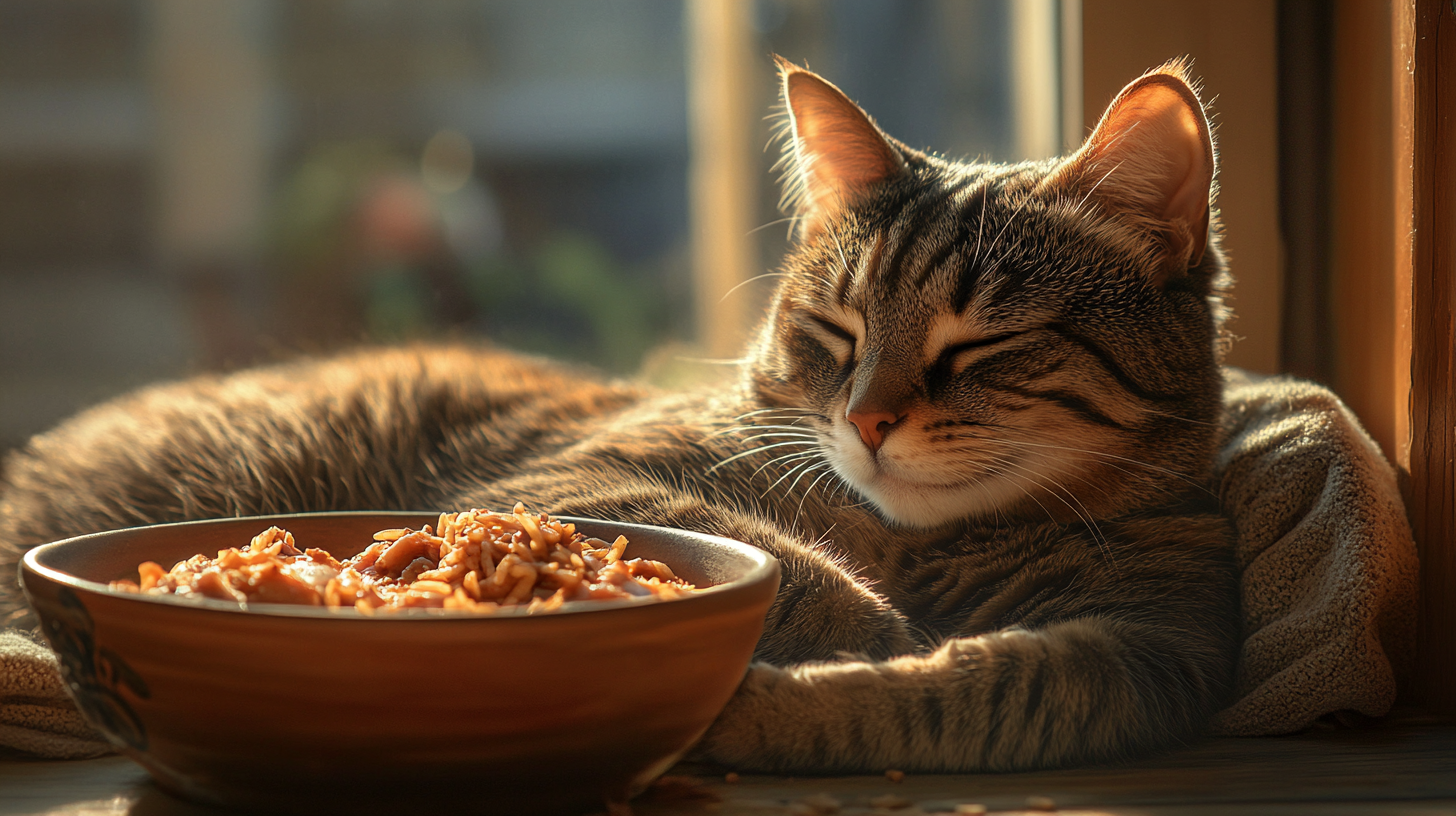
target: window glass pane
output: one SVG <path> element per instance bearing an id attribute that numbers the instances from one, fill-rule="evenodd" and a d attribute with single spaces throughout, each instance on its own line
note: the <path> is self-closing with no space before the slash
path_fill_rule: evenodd
<path id="1" fill-rule="evenodd" d="M 0 14 L 0 449 L 85 406 L 146 381 L 368 342 L 485 336 L 506 346 L 579 360 L 625 375 L 692 353 L 696 336 L 689 185 L 692 164 L 686 17 L 681 0 L 227 0 L 6 0 Z M 756 0 L 747 21 L 755 51 L 750 64 L 755 149 L 769 143 L 775 83 L 769 54 L 777 53 L 826 74 L 904 141 L 955 156 L 1017 157 L 1020 114 L 1014 103 L 1017 16 L 1007 0 Z M 772 147 L 754 155 L 753 212 L 759 226 L 780 220 Z M 782 224 L 755 231 L 748 279 L 772 268 L 788 243 Z M 742 295 L 760 303 L 765 289 L 753 283 Z"/>

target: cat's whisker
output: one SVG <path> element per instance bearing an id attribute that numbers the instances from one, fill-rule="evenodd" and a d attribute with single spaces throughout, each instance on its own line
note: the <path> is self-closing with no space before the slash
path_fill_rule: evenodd
<path id="1" fill-rule="evenodd" d="M 833 475 L 833 467 L 824 469 L 822 473 L 807 487 L 802 496 L 795 515 L 795 519 L 802 515 L 804 504 L 808 496 L 812 494 L 815 488 L 825 477 Z"/>
<path id="2" fill-rule="evenodd" d="M 769 272 L 749 278 L 740 282 L 728 290 L 720 299 L 719 303 L 723 302 L 731 295 L 739 289 L 758 280 L 774 277 L 788 277 L 790 273 L 778 272 Z"/>
<path id="3" fill-rule="evenodd" d="M 1047 482 L 1038 484 L 1069 508 L 1087 527 L 1099 549 L 1108 560 L 1109 565 L 1116 570 L 1116 563 L 1105 535 L 1101 530 L 1094 516 L 1071 490 L 1054 478 L 1047 477 Z M 1071 502 L 1075 502 L 1075 508 Z"/>
<path id="4" fill-rule="evenodd" d="M 828 500 L 837 500 L 841 502 L 840 506 L 846 509 L 855 509 L 867 506 L 871 503 L 866 499 L 861 499 L 860 501 L 846 504 L 850 499 L 849 495 L 852 488 L 844 479 L 840 478 L 835 480 Z"/>
<path id="5" fill-rule="evenodd" d="M 791 453 L 776 457 L 766 462 L 754 471 L 751 477 L 755 477 L 764 470 L 779 462 L 801 459 L 805 461 L 812 462 L 817 453 L 816 451 L 798 451 Z"/>
<path id="6" fill-rule="evenodd" d="M 1137 475 L 1131 470 L 1118 464 L 1109 461 L 1101 463 L 1122 473 L 1129 475 Z M 981 445 L 974 445 L 952 450 L 964 450 L 971 453 L 984 454 L 984 452 Z M 984 438 L 978 438 L 978 442 L 1007 442 L 1007 444 L 1017 444 L 1006 440 L 999 440 Z M 1081 476 L 1080 479 L 1085 482 L 1091 482 L 1085 476 Z M 1107 492 L 1104 488 L 1100 490 L 1107 496 Z"/>
<path id="7" fill-rule="evenodd" d="M 745 237 L 750 236 L 758 232 L 773 226 L 784 223 L 793 223 L 798 220 L 798 216 L 786 216 L 786 217 L 770 221 L 752 229 L 745 233 Z M 788 273 L 773 273 L 779 275 L 788 276 Z"/>
<path id="8" fill-rule="evenodd" d="M 676 361 L 699 364 L 718 365 L 741 365 L 749 362 L 749 358 L 745 357 L 739 358 L 705 358 L 685 356 L 675 356 L 672 358 Z"/>
<path id="9" fill-rule="evenodd" d="M 1219 423 L 1193 419 L 1175 414 L 1171 412 L 1150 408 L 1142 408 L 1144 412 L 1196 425 L 1200 425 L 1208 427 L 1219 427 Z"/>
<path id="10" fill-rule="evenodd" d="M 980 451 L 979 453 L 994 461 L 1016 467 L 1028 473 L 1038 473 L 1034 469 L 1020 461 Z M 1096 490 L 1104 496 L 1113 497 L 1106 487 L 1096 481 L 1078 473 L 1064 474 L 1076 479 L 1091 488 Z M 1059 488 L 1074 496 L 1072 492 L 1049 474 L 1041 474 L 1050 480 Z"/>
<path id="11" fill-rule="evenodd" d="M 711 435 L 720 436 L 741 431 L 750 430 L 813 430 L 812 428 L 798 423 L 806 417 L 790 417 L 764 416 L 760 418 L 771 420 L 786 421 L 790 424 L 768 424 L 758 423 L 734 425 L 715 430 Z"/>
<path id="12" fill-rule="evenodd" d="M 816 469 L 816 461 L 812 458 L 805 458 L 805 460 L 791 468 L 766 488 L 760 498 L 766 497 L 776 487 L 795 473 L 811 472 Z M 797 478 L 794 483 L 784 492 L 792 496 L 793 487 L 799 482 Z"/>
<path id="13" fill-rule="evenodd" d="M 987 250 L 988 254 L 996 249 L 1002 238 L 1010 228 L 1012 226 L 1017 223 L 1017 218 L 1034 198 L 1031 194 L 1024 194 L 1020 203 L 1010 216 L 992 241 Z"/>
<path id="14" fill-rule="evenodd" d="M 832 471 L 832 464 L 827 460 L 822 460 L 814 467 L 802 474 L 790 485 L 786 492 L 792 495 L 799 482 L 807 472 L 815 472 L 823 470 L 828 470 Z"/>
<path id="15" fill-rule="evenodd" d="M 1014 468 L 1016 473 L 1003 470 L 997 472 L 1020 489 L 1039 506 L 1052 522 L 1057 523 L 1057 517 L 1039 500 L 1034 492 L 1028 489 L 1016 480 L 1017 473 L 1034 486 L 1044 491 L 1064 504 L 1087 528 L 1092 535 L 1093 540 L 1108 561 L 1109 565 L 1115 569 L 1116 565 L 1106 540 L 1095 520 L 1078 499 L 1061 485 L 1056 485 L 1078 504 L 1075 507 L 1056 491 L 1036 478 L 1024 467 L 1006 460 L 1005 467 Z"/>
<path id="16" fill-rule="evenodd" d="M 813 440 L 817 442 L 819 438 L 818 434 L 808 433 L 795 433 L 779 431 L 780 432 L 770 432 L 757 434 L 744 438 L 744 442 L 750 442 L 762 439 L 771 439 L 775 438 L 782 439 L 804 439 Z"/>
<path id="17" fill-rule="evenodd" d="M 973 478 L 965 481 L 965 484 L 975 487 L 982 495 L 986 497 L 986 503 L 991 507 L 993 515 L 993 519 L 998 526 L 1005 520 L 1002 515 L 1000 503 L 996 501 L 994 496 L 985 484 L 983 478 Z M 987 456 L 984 451 L 976 450 L 976 454 L 980 456 Z M 995 461 L 999 457 L 988 457 Z"/>
<path id="18" fill-rule="evenodd" d="M 775 413 L 790 414 L 796 412 L 802 415 L 809 416 L 817 415 L 818 413 L 809 409 L 789 407 L 769 407 L 747 412 L 734 417 L 734 421 L 744 421 L 752 417 Z"/>
<path id="19" fill-rule="evenodd" d="M 1141 461 L 1100 451 L 1043 443 L 1035 443 L 1019 440 L 986 437 L 987 441 L 992 441 L 1010 445 L 1040 448 L 1080 453 L 1112 460 L 1123 462 L 1177 478 L 1211 495 L 1215 495 L 1207 486 L 1186 474 Z"/>
<path id="20" fill-rule="evenodd" d="M 817 433 L 817 430 L 813 426 L 800 424 L 797 422 L 791 422 L 787 424 L 756 424 L 743 427 L 747 430 L 755 429 L 770 430 L 784 430 Z"/>
<path id="21" fill-rule="evenodd" d="M 1037 443 L 994 436 L 966 434 L 966 438 L 981 442 L 987 442 L 1026 447 L 1044 448 L 1068 452 L 1080 453 L 1108 460 L 1113 460 L 1126 463 L 1174 477 L 1202 490 L 1209 492 L 1206 486 L 1186 474 L 1134 459 L 1096 450 L 1044 443 Z M 1122 472 L 1132 474 L 1127 469 L 1115 466 L 1110 461 L 1106 463 Z M 966 450 L 976 450 L 978 446 L 967 446 Z"/>
<path id="22" fill-rule="evenodd" d="M 1122 162 L 1119 162 L 1110 169 L 1093 185 L 1078 203 L 1074 209 L 1080 213 L 1083 206 L 1102 183 L 1122 166 Z"/>
<path id="23" fill-rule="evenodd" d="M 791 412 L 814 413 L 813 409 L 811 409 L 795 406 L 768 406 L 739 414 L 739 418 L 772 412 Z"/>
<path id="24" fill-rule="evenodd" d="M 711 436 L 720 437 L 731 433 L 735 434 L 750 431 L 761 431 L 764 433 L 742 438 L 745 442 L 772 436 L 776 432 L 784 438 L 821 439 L 820 435 L 811 428 L 789 425 L 750 425 L 748 426 L 741 426 L 716 432 Z"/>
<path id="25" fill-rule="evenodd" d="M 726 465 L 748 456 L 768 450 L 793 445 L 800 445 L 800 446 L 817 444 L 817 442 L 795 440 L 756 447 L 736 454 L 720 461 L 705 472 L 709 475 Z"/>
<path id="26" fill-rule="evenodd" d="M 1040 502 L 1035 493 L 1028 489 L 1016 479 L 1014 474 L 998 469 L 994 467 L 988 466 L 987 470 L 992 473 L 1004 478 L 1023 492 L 1027 497 L 1032 499 L 1042 510 L 1051 521 L 1056 522 L 1056 516 L 1050 512 L 1048 508 Z"/>
<path id="27" fill-rule="evenodd" d="M 770 491 L 805 467 L 814 470 L 822 466 L 825 462 L 816 450 L 815 452 L 807 452 L 802 455 L 802 461 L 789 471 L 782 475 L 769 486 Z M 797 480 L 785 490 L 785 494 L 791 494 L 793 486 L 797 484 Z"/>
<path id="28" fill-rule="evenodd" d="M 1108 560 L 1110 565 L 1115 566 L 1110 548 L 1093 515 L 1073 492 L 1048 474 L 1040 474 L 1023 464 L 1003 457 L 993 457 L 1001 464 L 1020 473 L 1033 484 L 1061 502 L 1089 529 L 1095 542 Z M 1075 508 L 1071 502 L 1076 502 Z M 1045 481 L 1038 477 L 1044 477 Z"/>

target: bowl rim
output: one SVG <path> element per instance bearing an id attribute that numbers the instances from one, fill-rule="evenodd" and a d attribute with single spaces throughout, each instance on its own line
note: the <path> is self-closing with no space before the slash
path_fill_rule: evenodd
<path id="1" fill-rule="evenodd" d="M 23 579 L 27 570 L 60 585 L 127 602 L 154 604 L 172 608 L 217 613 L 333 621 L 412 622 L 432 621 L 457 623 L 486 620 L 549 620 L 582 613 L 623 611 L 712 600 L 757 585 L 780 574 L 779 560 L 768 552 L 735 539 L 692 530 L 594 518 L 562 515 L 551 517 L 565 523 L 611 525 L 630 537 L 633 530 L 687 535 L 720 546 L 725 546 L 755 562 L 738 578 L 675 597 L 656 600 L 590 600 L 565 602 L 555 610 L 527 614 L 525 605 L 506 606 L 489 613 L 449 610 L 422 609 L 368 616 L 353 610 L 286 604 L 239 604 L 213 599 L 185 599 L 172 595 L 152 595 L 115 590 L 107 583 L 85 579 L 40 563 L 41 557 L 48 552 L 78 542 L 126 532 L 160 528 L 193 527 L 263 521 L 287 529 L 280 519 L 355 516 L 429 518 L 440 515 L 435 511 L 364 510 L 275 514 L 194 520 L 120 528 L 80 535 L 38 545 L 26 551 L 20 562 L 20 580 L 27 595 L 31 594 Z"/>

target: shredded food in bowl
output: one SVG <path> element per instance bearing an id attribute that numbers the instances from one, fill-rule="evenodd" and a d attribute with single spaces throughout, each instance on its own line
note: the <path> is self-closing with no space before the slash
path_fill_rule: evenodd
<path id="1" fill-rule="evenodd" d="M 153 561 L 138 566 L 139 583 L 128 580 L 111 582 L 113 590 L 233 601 L 244 607 L 252 603 L 274 603 L 358 609 L 363 614 L 422 608 L 489 613 L 508 606 L 525 606 L 527 613 L 555 610 L 569 601 L 672 598 L 691 591 L 696 587 L 678 578 L 666 564 L 646 559 L 624 559 L 627 538 L 619 536 L 612 544 L 577 533 L 574 525 L 528 511 L 519 502 L 510 514 L 477 509 L 441 514 L 435 527 L 387 529 L 373 534 L 373 543 L 357 555 L 341 561 L 319 548 L 298 549 L 291 533 L 274 526 L 258 534 L 247 547 L 221 550 L 214 559 L 198 554 L 166 570 Z"/>

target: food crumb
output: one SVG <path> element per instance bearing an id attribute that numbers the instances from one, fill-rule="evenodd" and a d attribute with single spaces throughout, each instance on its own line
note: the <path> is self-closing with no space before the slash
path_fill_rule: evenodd
<path id="1" fill-rule="evenodd" d="M 954 813 L 966 816 L 983 816 L 989 811 L 985 805 L 978 803 L 960 803 L 955 806 Z"/>
<path id="2" fill-rule="evenodd" d="M 898 783 L 902 782 L 905 777 L 905 773 L 902 771 L 894 769 L 890 769 L 885 771 L 886 778 L 893 782 Z"/>
<path id="3" fill-rule="evenodd" d="M 1026 806 L 1028 809 L 1045 811 L 1055 811 L 1057 808 L 1053 799 L 1045 796 L 1033 795 L 1026 798 Z"/>
<path id="4" fill-rule="evenodd" d="M 909 807 L 912 803 L 911 801 L 895 794 L 886 794 L 869 799 L 869 803 L 872 807 L 898 810 Z"/>
<path id="5" fill-rule="evenodd" d="M 656 802 L 693 802 L 716 801 L 721 798 L 704 785 L 704 781 L 696 777 L 681 775 L 667 775 L 657 779 L 644 794 L 644 799 Z"/>
<path id="6" fill-rule="evenodd" d="M 827 793 L 820 793 L 799 799 L 798 803 L 808 807 L 813 814 L 838 814 L 842 808 L 840 801 Z"/>
<path id="7" fill-rule="evenodd" d="M 738 783 L 742 777 L 737 772 L 733 772 L 727 772 L 724 777 L 724 781 L 728 783 Z"/>

